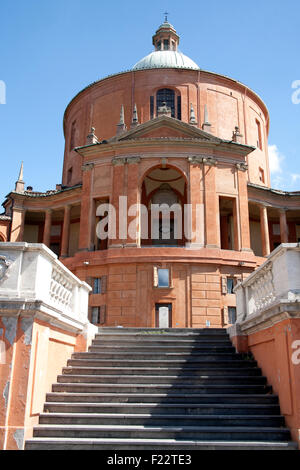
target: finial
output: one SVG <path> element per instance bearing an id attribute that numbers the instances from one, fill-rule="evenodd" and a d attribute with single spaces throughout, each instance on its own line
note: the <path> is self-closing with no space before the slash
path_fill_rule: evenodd
<path id="1" fill-rule="evenodd" d="M 127 130 L 125 123 L 124 112 L 124 107 L 122 103 L 121 107 L 120 116 L 119 124 L 118 122 L 117 129 L 117 135 Z"/>
<path id="2" fill-rule="evenodd" d="M 189 123 L 193 125 L 197 125 L 197 121 L 195 115 L 194 109 L 192 103 L 190 105 L 190 118 Z"/>
<path id="3" fill-rule="evenodd" d="M 120 114 L 120 119 L 119 124 L 123 125 L 124 123 L 124 107 L 122 104 Z"/>
<path id="4" fill-rule="evenodd" d="M 238 126 L 235 126 L 235 130 L 233 132 L 232 137 L 232 141 L 238 143 L 242 143 L 243 137 L 244 136 L 240 134 L 240 130 Z"/>
<path id="5" fill-rule="evenodd" d="M 170 14 L 167 12 L 164 13 L 165 17 L 165 22 L 167 23 L 168 22 L 168 18 L 166 17 Z"/>
<path id="6" fill-rule="evenodd" d="M 87 137 L 86 145 L 89 145 L 98 143 L 98 139 L 95 134 L 95 128 L 93 127 L 92 126 L 90 132 Z"/>
<path id="7" fill-rule="evenodd" d="M 22 160 L 18 178 L 18 179 L 15 184 L 15 192 L 22 193 L 24 192 L 25 184 L 23 180 L 23 162 Z"/>
<path id="8" fill-rule="evenodd" d="M 208 118 L 208 111 L 207 104 L 205 104 L 204 109 L 204 121 L 202 125 L 202 130 L 207 131 L 205 132 L 210 132 L 211 130 L 211 125 Z"/>
<path id="9" fill-rule="evenodd" d="M 132 120 L 131 127 L 134 127 L 138 125 L 139 124 L 138 119 L 137 108 L 135 103 L 134 107 Z"/>
<path id="10" fill-rule="evenodd" d="M 18 179 L 19 182 L 23 182 L 23 162 L 22 160 Z"/>

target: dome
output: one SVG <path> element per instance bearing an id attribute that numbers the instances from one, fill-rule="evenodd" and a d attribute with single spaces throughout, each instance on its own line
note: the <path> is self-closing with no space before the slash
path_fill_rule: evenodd
<path id="1" fill-rule="evenodd" d="M 188 69 L 199 70 L 199 66 L 191 59 L 182 53 L 177 51 L 171 50 L 157 50 L 144 57 L 133 66 L 133 70 L 137 70 L 157 68 L 175 68 Z"/>

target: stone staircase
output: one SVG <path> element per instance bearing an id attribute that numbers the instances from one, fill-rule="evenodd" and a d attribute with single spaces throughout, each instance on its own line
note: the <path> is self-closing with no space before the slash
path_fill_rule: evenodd
<path id="1" fill-rule="evenodd" d="M 211 329 L 99 328 L 99 333 L 95 338 L 88 352 L 74 354 L 52 388 L 52 393 L 47 394 L 43 412 L 40 416 L 38 426 L 34 428 L 33 438 L 26 441 L 25 450 L 77 450 L 81 449 L 126 450 L 167 450 L 260 449 L 289 450 L 296 449 L 296 444 L 291 441 L 289 430 L 285 427 L 284 418 L 280 414 L 278 399 L 272 392 L 255 361 L 236 353 L 224 329 Z"/>

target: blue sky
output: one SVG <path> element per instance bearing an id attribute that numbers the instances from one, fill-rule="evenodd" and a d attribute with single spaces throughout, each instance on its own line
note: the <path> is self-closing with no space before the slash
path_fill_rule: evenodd
<path id="1" fill-rule="evenodd" d="M 210 2 L 169 0 L 145 2 L 140 1 L 64 0 L 2 0 L 0 8 L 0 85 L 6 84 L 6 104 L 0 104 L 0 154 L 1 162 L 0 185 L 0 198 L 2 202 L 7 193 L 14 188 L 21 161 L 24 160 L 24 178 L 26 185 L 32 185 L 34 189 L 43 191 L 54 188 L 61 180 L 64 145 L 62 122 L 64 110 L 74 95 L 89 84 L 110 74 L 130 69 L 138 60 L 152 51 L 152 35 L 164 19 L 164 11 L 169 11 L 169 20 L 175 27 L 181 38 L 180 50 L 190 57 L 203 69 L 227 75 L 244 83 L 260 95 L 269 109 L 271 122 L 269 140 L 271 153 L 272 187 L 292 191 L 300 190 L 300 104 L 292 103 L 292 93 L 300 99 L 300 92 L 292 88 L 292 83 L 299 80 L 298 89 L 300 90 L 299 32 L 300 2 L 296 0 L 248 0 L 241 2 L 234 0 L 217 0 Z"/>

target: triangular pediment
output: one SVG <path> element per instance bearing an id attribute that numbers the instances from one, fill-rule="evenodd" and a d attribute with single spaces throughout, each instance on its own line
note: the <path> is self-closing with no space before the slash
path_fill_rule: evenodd
<path id="1" fill-rule="evenodd" d="M 220 139 L 192 125 L 171 117 L 165 116 L 161 116 L 139 125 L 114 137 L 111 141 L 118 141 L 142 139 L 157 139 L 161 138 L 180 139 L 198 139 L 202 141 L 220 142 Z"/>

